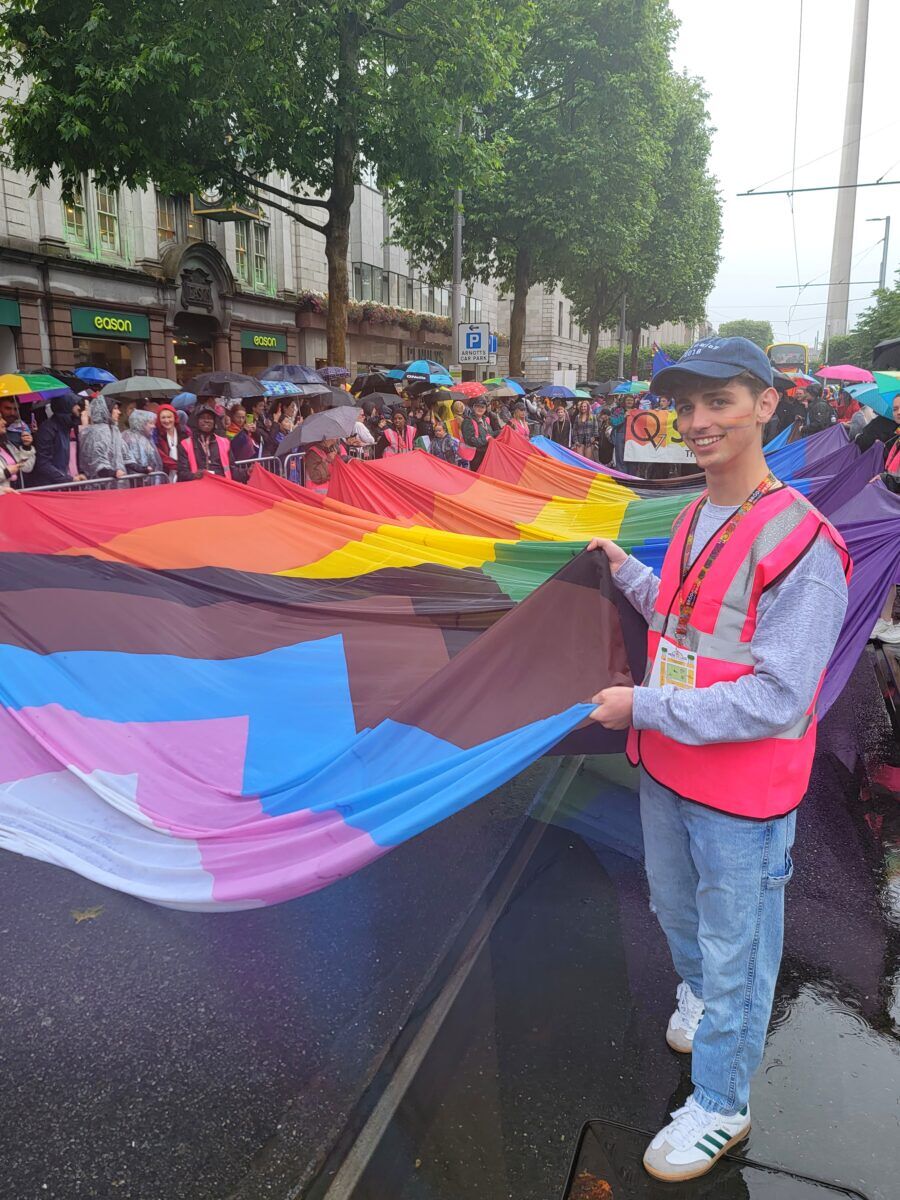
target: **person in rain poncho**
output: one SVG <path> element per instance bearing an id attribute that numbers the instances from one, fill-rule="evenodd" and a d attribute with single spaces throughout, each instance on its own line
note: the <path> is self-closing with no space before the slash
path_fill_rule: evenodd
<path id="1" fill-rule="evenodd" d="M 98 396 L 90 401 L 90 424 L 80 428 L 78 454 L 81 471 L 89 479 L 120 478 L 126 474 L 123 438 L 117 424 L 120 413 L 118 402 L 112 398 Z"/>
<path id="2" fill-rule="evenodd" d="M 162 460 L 153 440 L 153 433 L 156 426 L 157 414 L 144 410 L 133 410 L 129 417 L 129 428 L 122 435 L 127 472 L 131 474 L 149 474 L 155 472 L 163 472 Z M 154 485 L 165 480 L 153 480 Z"/>

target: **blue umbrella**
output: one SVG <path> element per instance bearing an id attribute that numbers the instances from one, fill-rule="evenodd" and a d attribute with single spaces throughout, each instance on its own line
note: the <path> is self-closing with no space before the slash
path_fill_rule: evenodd
<path id="1" fill-rule="evenodd" d="M 101 385 L 118 382 L 117 377 L 107 370 L 91 365 L 75 367 L 74 374 L 85 383 Z"/>
<path id="2" fill-rule="evenodd" d="M 258 375 L 261 380 L 274 380 L 287 381 L 299 384 L 309 384 L 313 383 L 327 385 L 326 381 L 318 371 L 302 364 L 294 364 L 272 365 Z"/>
<path id="3" fill-rule="evenodd" d="M 301 396 L 304 394 L 303 385 L 285 380 L 270 380 L 262 379 L 260 380 L 266 396 Z"/>
<path id="4" fill-rule="evenodd" d="M 385 377 L 399 381 L 423 381 L 433 385 L 451 387 L 454 381 L 444 365 L 432 360 L 413 360 L 402 364 L 384 373 Z"/>
<path id="5" fill-rule="evenodd" d="M 885 394 L 873 383 L 860 383 L 848 386 L 845 390 L 862 405 L 869 407 L 879 415 L 893 419 L 893 397 L 900 392 L 900 384 L 895 392 Z"/>
<path id="6" fill-rule="evenodd" d="M 171 401 L 172 406 L 179 411 L 186 411 L 193 407 L 196 402 L 197 396 L 193 393 L 188 391 L 184 391 L 177 394 Z"/>
<path id="7" fill-rule="evenodd" d="M 574 392 L 565 386 L 552 384 L 546 384 L 536 391 L 535 395 L 541 398 L 554 400 L 561 399 L 567 400 L 576 398 Z"/>

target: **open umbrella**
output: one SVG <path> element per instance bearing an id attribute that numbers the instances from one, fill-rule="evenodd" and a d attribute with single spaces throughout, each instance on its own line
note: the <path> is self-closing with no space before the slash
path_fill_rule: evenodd
<path id="1" fill-rule="evenodd" d="M 339 439 L 348 437 L 353 433 L 358 417 L 358 411 L 356 407 L 345 406 L 314 414 L 306 419 L 286 436 L 278 448 L 277 455 L 281 458 L 297 450 L 299 446 L 330 439 Z"/>
<path id="2" fill-rule="evenodd" d="M 874 382 L 851 385 L 847 390 L 860 404 L 868 406 L 879 415 L 893 420 L 893 400 L 900 392 L 900 372 L 874 372 Z"/>
<path id="3" fill-rule="evenodd" d="M 567 387 L 555 384 L 545 384 L 538 389 L 534 394 L 541 398 L 555 400 L 561 399 L 565 400 L 575 398 L 575 393 Z"/>
<path id="4" fill-rule="evenodd" d="M 93 365 L 77 366 L 74 371 L 74 375 L 81 381 L 92 386 L 101 386 L 110 383 L 117 382 L 117 377 L 109 371 Z"/>
<path id="5" fill-rule="evenodd" d="M 225 400 L 235 400 L 257 398 L 265 394 L 261 381 L 251 376 L 227 371 L 218 371 L 200 374 L 192 380 L 188 386 L 199 398 L 221 398 Z"/>
<path id="6" fill-rule="evenodd" d="M 303 364 L 294 363 L 274 365 L 261 372 L 259 378 L 265 380 L 284 380 L 300 384 L 322 384 L 326 382 L 318 371 Z"/>
<path id="7" fill-rule="evenodd" d="M 485 395 L 488 390 L 485 384 L 477 381 L 467 381 L 455 384 L 451 390 L 451 394 L 454 399 L 473 400 Z"/>
<path id="8" fill-rule="evenodd" d="M 641 394 L 648 391 L 650 386 L 648 381 L 626 381 L 616 385 L 613 390 L 615 394 Z"/>
<path id="9" fill-rule="evenodd" d="M 346 367 L 340 366 L 326 366 L 318 369 L 318 372 L 328 383 L 349 378 L 350 372 Z"/>
<path id="10" fill-rule="evenodd" d="M 191 409 L 196 402 L 197 398 L 194 393 L 187 391 L 182 391 L 171 399 L 171 403 L 174 408 L 179 411 L 187 411 Z"/>
<path id="11" fill-rule="evenodd" d="M 432 360 L 423 359 L 409 361 L 398 366 L 385 373 L 386 377 L 400 382 L 415 380 L 424 381 L 433 385 L 453 386 L 454 381 L 444 365 Z"/>
<path id="12" fill-rule="evenodd" d="M 394 393 L 388 393 L 372 392 L 358 399 L 365 412 L 366 405 L 370 405 L 379 411 L 383 411 L 387 408 L 391 408 L 397 404 L 400 398 Z"/>
<path id="13" fill-rule="evenodd" d="M 822 367 L 815 372 L 816 376 L 821 379 L 847 382 L 852 383 L 874 382 L 873 373 L 864 369 L 850 364 L 828 365 Z"/>
<path id="14" fill-rule="evenodd" d="M 496 389 L 503 389 L 502 394 L 502 398 L 508 398 L 513 395 L 522 396 L 525 394 L 525 388 L 517 381 L 509 377 L 495 377 L 484 380 L 484 384 L 493 394 L 497 394 Z"/>
<path id="15" fill-rule="evenodd" d="M 23 374 L 12 373 L 0 375 L 0 396 L 18 396 L 27 400 L 29 397 L 40 398 L 52 393 L 70 390 L 64 383 L 55 376 L 40 374 Z"/>
<path id="16" fill-rule="evenodd" d="M 358 397 L 363 397 L 373 392 L 397 394 L 394 380 L 388 378 L 383 372 L 376 371 L 358 375 L 355 379 L 351 387 L 352 394 Z"/>
<path id="17" fill-rule="evenodd" d="M 121 400 L 170 400 L 184 390 L 176 381 L 162 377 L 134 376 L 105 385 L 102 389 L 102 395 Z"/>

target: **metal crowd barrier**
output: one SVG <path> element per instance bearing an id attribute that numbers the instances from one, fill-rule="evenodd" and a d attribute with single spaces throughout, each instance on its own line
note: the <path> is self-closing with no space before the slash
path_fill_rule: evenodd
<path id="1" fill-rule="evenodd" d="M 305 455 L 305 451 L 295 451 L 284 456 L 281 460 L 281 472 L 284 478 L 292 482 L 302 486 L 305 481 L 303 462 Z"/>
<path id="2" fill-rule="evenodd" d="M 250 472 L 255 465 L 263 466 L 267 470 L 276 475 L 282 475 L 281 462 L 275 455 L 271 456 L 263 456 L 242 460 L 236 460 L 232 463 L 232 467 L 241 471 L 246 470 L 246 476 L 249 477 Z"/>
<path id="3" fill-rule="evenodd" d="M 67 491 L 91 491 L 114 490 L 124 485 L 129 488 L 148 486 L 153 481 L 168 483 L 168 474 L 162 471 L 154 471 L 147 473 L 127 474 L 118 478 L 114 477 L 72 481 L 58 484 L 29 487 L 22 489 L 25 493 L 33 493 Z"/>

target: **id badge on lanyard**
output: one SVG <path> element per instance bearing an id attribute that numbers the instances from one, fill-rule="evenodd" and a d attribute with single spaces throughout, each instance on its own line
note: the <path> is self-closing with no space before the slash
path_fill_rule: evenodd
<path id="1" fill-rule="evenodd" d="M 696 688 L 697 654 L 679 645 L 665 637 L 661 636 L 649 681 L 649 687 L 659 687 L 670 685 L 684 689 L 692 689 Z"/>

